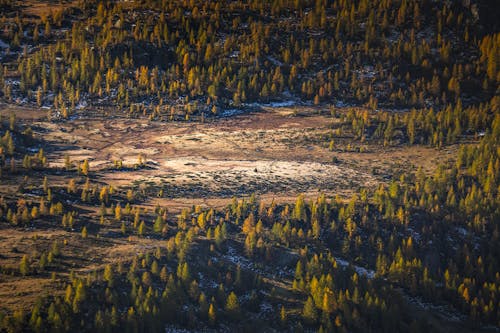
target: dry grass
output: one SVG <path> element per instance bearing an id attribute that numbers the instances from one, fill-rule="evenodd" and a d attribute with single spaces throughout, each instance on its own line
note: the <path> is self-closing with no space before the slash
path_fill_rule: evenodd
<path id="1" fill-rule="evenodd" d="M 198 193 L 201 200 L 219 191 L 228 196 L 241 193 L 230 186 L 234 184 L 262 194 L 296 193 L 322 190 L 337 194 L 348 195 L 359 187 L 374 187 L 396 168 L 415 169 L 421 166 L 426 170 L 433 170 L 436 164 L 450 157 L 456 148 L 452 147 L 442 152 L 426 147 L 381 147 L 377 145 L 359 144 L 365 147 L 366 153 L 342 151 L 349 139 L 341 138 L 335 141 L 340 150 L 329 152 L 325 138 L 335 120 L 318 114 L 315 110 L 284 108 L 269 108 L 264 111 L 205 123 L 177 123 L 153 122 L 143 119 L 116 118 L 112 119 L 82 118 L 60 123 L 49 123 L 44 120 L 43 111 L 16 111 L 20 118 L 31 123 L 36 133 L 47 141 L 46 151 L 52 167 L 63 167 L 66 153 L 77 163 L 88 158 L 92 171 L 99 173 L 100 179 L 117 186 L 129 186 L 147 182 L 185 189 L 202 185 L 211 189 L 206 193 Z M 152 167 L 136 171 L 114 172 L 114 161 L 121 160 L 126 168 L 136 164 L 140 155 L 145 157 Z M 331 164 L 333 155 L 340 160 L 340 164 Z M 66 180 L 55 177 L 51 183 L 65 182 Z M 181 191 L 171 197 L 180 197 L 185 191 Z M 3 115 L 9 114 L 7 110 L 2 110 Z M 196 193 L 185 196 L 192 198 Z"/>
<path id="2" fill-rule="evenodd" d="M 74 0 L 65 0 L 61 1 L 49 0 L 30 0 L 26 1 L 16 1 L 16 5 L 22 8 L 23 13 L 28 16 L 42 17 L 46 17 L 53 14 L 58 11 L 70 7 L 78 1 Z"/>

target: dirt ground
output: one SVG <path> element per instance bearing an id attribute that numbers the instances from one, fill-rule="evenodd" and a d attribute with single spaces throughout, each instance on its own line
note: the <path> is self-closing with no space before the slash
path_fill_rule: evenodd
<path id="1" fill-rule="evenodd" d="M 64 0 L 60 1 L 46 0 L 35 0 L 19 1 L 14 2 L 16 6 L 23 8 L 23 13 L 29 17 L 30 16 L 38 18 L 43 17 L 49 16 L 57 11 L 71 6 L 77 0 Z"/>
<path id="2" fill-rule="evenodd" d="M 260 111 L 228 118 L 211 119 L 205 123 L 195 122 L 154 122 L 144 119 L 87 117 L 83 114 L 77 115 L 72 121 L 51 123 L 46 121 L 46 110 L 15 109 L 18 118 L 30 124 L 36 135 L 45 141 L 45 149 L 51 167 L 63 167 L 65 154 L 76 164 L 88 158 L 91 171 L 99 176 L 99 180 L 117 187 L 140 189 L 164 189 L 164 198 L 181 202 L 188 206 L 213 202 L 230 200 L 234 196 L 245 196 L 255 193 L 265 198 L 289 198 L 301 193 L 349 196 L 361 187 L 374 188 L 397 170 L 416 169 L 420 166 L 430 172 L 438 163 L 449 159 L 457 147 L 451 147 L 441 151 L 426 147 L 385 147 L 360 143 L 365 152 L 346 151 L 347 144 L 353 141 L 349 138 L 335 138 L 335 150 L 329 151 L 328 146 L 330 129 L 338 125 L 338 121 L 328 116 L 318 114 L 317 110 L 297 107 L 264 108 Z M 148 167 L 135 170 L 133 166 L 138 163 L 140 155 Z M 58 175 L 49 180 L 52 185 L 67 181 Z M 122 170 L 115 169 L 115 161 L 122 161 Z M 7 116 L 11 109 L 2 109 L 0 114 Z M 338 161 L 332 162 L 334 156 Z"/>

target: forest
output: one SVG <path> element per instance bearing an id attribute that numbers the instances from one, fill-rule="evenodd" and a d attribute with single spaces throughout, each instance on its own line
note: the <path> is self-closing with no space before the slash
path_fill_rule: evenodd
<path id="1" fill-rule="evenodd" d="M 500 27 L 496 19 L 500 10 L 495 1 L 367 0 L 244 0 L 34 1 L 0 0 L 0 332 L 451 332 L 498 332 L 500 325 Z"/>

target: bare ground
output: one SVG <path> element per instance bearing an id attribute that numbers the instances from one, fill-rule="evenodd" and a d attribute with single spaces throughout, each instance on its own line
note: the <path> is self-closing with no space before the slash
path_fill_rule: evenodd
<path id="1" fill-rule="evenodd" d="M 45 148 L 51 167 L 63 167 L 66 153 L 75 164 L 88 158 L 91 171 L 98 174 L 100 180 L 116 187 L 128 187 L 138 189 L 164 189 L 164 198 L 185 200 L 192 204 L 202 203 L 211 198 L 228 198 L 255 193 L 267 197 L 293 196 L 299 193 L 313 193 L 322 192 L 332 195 L 348 196 L 361 187 L 374 188 L 396 170 L 417 169 L 420 165 L 426 170 L 433 170 L 436 164 L 449 158 L 456 148 L 452 147 L 441 151 L 426 147 L 384 147 L 362 143 L 358 144 L 365 152 L 347 151 L 347 144 L 352 142 L 351 137 L 335 138 L 336 144 L 334 151 L 329 151 L 327 136 L 338 123 L 330 117 L 319 115 L 316 110 L 300 109 L 299 116 L 296 108 L 266 108 L 260 112 L 215 120 L 205 123 L 187 122 L 183 123 L 151 122 L 145 119 L 111 118 L 88 118 L 83 114 L 69 122 L 50 123 L 45 120 L 45 110 L 15 110 L 19 117 L 30 122 L 36 134 L 44 138 L 47 144 Z M 149 167 L 135 170 L 133 166 L 138 163 L 139 156 L 143 157 Z M 115 169 L 115 161 L 122 161 L 124 169 L 120 170 Z M 51 181 L 56 183 L 65 180 L 55 176 Z M 338 162 L 333 163 L 333 156 Z"/>

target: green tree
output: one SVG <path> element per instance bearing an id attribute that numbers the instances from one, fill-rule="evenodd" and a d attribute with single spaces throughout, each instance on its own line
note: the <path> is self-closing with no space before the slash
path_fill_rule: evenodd
<path id="1" fill-rule="evenodd" d="M 319 221 L 318 218 L 315 217 L 312 221 L 312 231 L 313 237 L 317 239 L 320 237 L 321 233 L 321 226 Z"/>
<path id="2" fill-rule="evenodd" d="M 292 217 L 293 219 L 305 221 L 306 219 L 306 213 L 305 208 L 304 195 L 302 194 L 297 197 L 294 209 L 293 208 Z"/>
<path id="3" fill-rule="evenodd" d="M 85 159 L 82 164 L 81 171 L 83 175 L 87 176 L 89 172 L 89 163 L 87 159 Z"/>
<path id="4" fill-rule="evenodd" d="M 115 220 L 117 221 L 121 221 L 122 218 L 122 214 L 121 207 L 120 203 L 117 203 L 114 211 L 115 215 Z"/>
<path id="5" fill-rule="evenodd" d="M 286 311 L 284 306 L 281 306 L 280 313 L 280 323 L 282 327 L 285 327 L 287 322 L 287 316 Z"/>
<path id="6" fill-rule="evenodd" d="M 236 320 L 239 318 L 240 314 L 240 306 L 239 301 L 237 295 L 233 292 L 231 292 L 228 297 L 226 303 L 225 309 L 231 319 Z"/>
<path id="7" fill-rule="evenodd" d="M 146 226 L 144 221 L 141 221 L 141 222 L 138 229 L 138 234 L 139 236 L 143 236 L 146 230 Z"/>
<path id="8" fill-rule="evenodd" d="M 19 270 L 20 274 L 24 276 L 29 274 L 30 270 L 30 267 L 27 255 L 23 255 L 23 256 L 19 265 Z"/>
<path id="9" fill-rule="evenodd" d="M 81 233 L 81 237 L 84 239 L 86 239 L 88 236 L 88 234 L 86 226 L 85 225 L 82 229 Z"/>
<path id="10" fill-rule="evenodd" d="M 64 158 L 64 162 L 66 171 L 70 171 L 72 167 L 72 162 L 71 164 L 70 156 L 67 154 L 65 154 Z"/>
<path id="11" fill-rule="evenodd" d="M 15 127 L 16 119 L 16 114 L 14 112 L 10 112 L 9 119 L 9 127 L 10 131 L 14 131 Z"/>
<path id="12" fill-rule="evenodd" d="M 154 231 L 157 233 L 161 233 L 163 229 L 164 225 L 164 222 L 161 216 L 159 215 L 158 215 L 153 226 Z"/>
<path id="13" fill-rule="evenodd" d="M 104 272 L 104 276 L 103 277 L 105 281 L 107 281 L 109 287 L 112 287 L 114 282 L 114 277 L 112 265 L 108 264 L 105 266 Z"/>
<path id="14" fill-rule="evenodd" d="M 141 280 L 143 284 L 147 286 L 151 286 L 152 285 L 152 281 L 151 274 L 147 271 L 145 271 L 142 275 L 142 276 Z"/>
<path id="15" fill-rule="evenodd" d="M 73 294 L 73 289 L 70 283 L 69 285 L 68 283 L 65 293 L 64 301 L 68 304 L 70 305 L 72 304 Z"/>
<path id="16" fill-rule="evenodd" d="M 75 296 L 73 300 L 73 311 L 77 313 L 80 312 L 80 308 L 81 304 L 86 298 L 86 291 L 84 283 L 82 281 L 78 281 L 76 289 Z"/>
<path id="17" fill-rule="evenodd" d="M 216 323 L 216 313 L 215 308 L 213 304 L 214 303 L 210 303 L 209 309 L 208 312 L 208 318 L 210 325 L 214 326 Z"/>
<path id="18" fill-rule="evenodd" d="M 316 323 L 318 316 L 318 314 L 313 300 L 311 296 L 309 296 L 303 307 L 302 315 L 306 323 L 312 325 Z"/>

